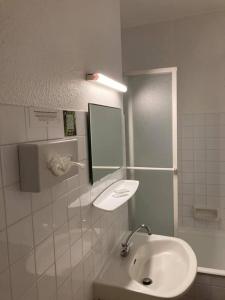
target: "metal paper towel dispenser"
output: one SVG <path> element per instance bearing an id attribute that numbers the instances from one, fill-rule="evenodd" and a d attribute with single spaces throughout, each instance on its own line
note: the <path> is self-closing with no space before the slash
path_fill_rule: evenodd
<path id="1" fill-rule="evenodd" d="M 78 172 L 78 168 L 84 166 L 78 162 L 78 143 L 77 139 L 64 139 L 62 140 L 56 140 L 26 143 L 19 145 L 19 155 L 20 177 L 21 190 L 25 192 L 30 192 L 37 193 L 79 173 Z"/>

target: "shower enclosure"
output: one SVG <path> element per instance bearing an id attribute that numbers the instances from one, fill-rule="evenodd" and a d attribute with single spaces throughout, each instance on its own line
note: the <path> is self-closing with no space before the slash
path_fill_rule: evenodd
<path id="1" fill-rule="evenodd" d="M 130 204 L 129 211 L 131 223 L 130 224 L 131 228 L 135 228 L 142 223 L 149 225 L 154 233 L 169 235 L 174 235 L 177 229 L 177 217 L 178 213 L 177 204 L 177 129 L 176 68 L 170 68 L 166 69 L 161 69 L 137 72 L 127 74 L 128 92 L 125 101 L 126 124 L 127 150 L 127 160 L 128 178 L 140 180 L 140 186 L 135 197 Z"/>
<path id="2" fill-rule="evenodd" d="M 142 223 L 149 225 L 155 234 L 174 235 L 187 241 L 196 253 L 200 272 L 225 276 L 225 112 L 217 111 L 208 111 L 184 113 L 180 109 L 177 114 L 177 68 L 167 68 L 146 71 L 132 72 L 126 75 L 128 90 L 124 103 L 124 109 L 126 117 L 127 157 L 127 172 L 128 178 L 140 180 L 140 186 L 138 191 L 129 206 L 130 223 L 132 229 Z"/>

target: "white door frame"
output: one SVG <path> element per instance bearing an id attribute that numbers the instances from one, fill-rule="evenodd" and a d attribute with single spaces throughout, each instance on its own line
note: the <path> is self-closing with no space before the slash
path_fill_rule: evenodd
<path id="1" fill-rule="evenodd" d="M 143 75 L 152 74 L 150 75 L 159 74 L 167 74 L 172 73 L 172 140 L 173 162 L 173 168 L 142 167 L 134 167 L 134 154 L 133 131 L 133 110 L 131 100 L 128 104 L 128 119 L 129 150 L 130 166 L 126 169 L 136 170 L 169 171 L 173 172 L 173 193 L 174 215 L 174 235 L 177 236 L 178 224 L 178 185 L 177 162 L 177 67 L 172 67 L 168 68 L 162 68 L 146 70 L 135 71 L 129 72 L 124 75 L 128 76 L 132 76 Z"/>

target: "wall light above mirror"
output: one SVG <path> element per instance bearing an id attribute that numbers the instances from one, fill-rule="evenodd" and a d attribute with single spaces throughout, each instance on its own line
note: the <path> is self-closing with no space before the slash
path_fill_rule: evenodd
<path id="1" fill-rule="evenodd" d="M 89 104 L 88 110 L 89 132 L 89 144 L 90 166 L 90 179 L 92 183 L 96 182 L 105 176 L 114 172 L 119 169 L 123 166 L 123 148 L 122 125 L 122 113 L 121 109 L 117 108 L 93 104 Z"/>
<path id="2" fill-rule="evenodd" d="M 95 73 L 91 74 L 87 74 L 87 79 L 88 81 L 92 81 L 103 85 L 118 91 L 123 93 L 127 92 L 127 86 L 106 76 L 100 73 Z"/>

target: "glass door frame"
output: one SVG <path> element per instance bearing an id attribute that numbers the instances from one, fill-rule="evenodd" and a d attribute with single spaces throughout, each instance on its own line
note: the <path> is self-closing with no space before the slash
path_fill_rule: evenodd
<path id="1" fill-rule="evenodd" d="M 129 100 L 128 107 L 128 123 L 129 149 L 129 164 L 131 165 L 126 167 L 127 170 L 131 170 L 162 171 L 169 171 L 173 172 L 173 194 L 174 216 L 174 236 L 177 236 L 178 226 L 178 178 L 177 155 L 177 138 L 178 140 L 177 133 L 177 67 L 171 67 L 167 68 L 163 68 L 144 70 L 136 71 L 132 71 L 125 74 L 125 76 L 149 75 L 166 74 L 172 74 L 172 142 L 173 164 L 173 168 L 142 167 L 138 167 L 134 166 L 134 153 L 133 130 L 133 114 L 132 105 Z"/>

